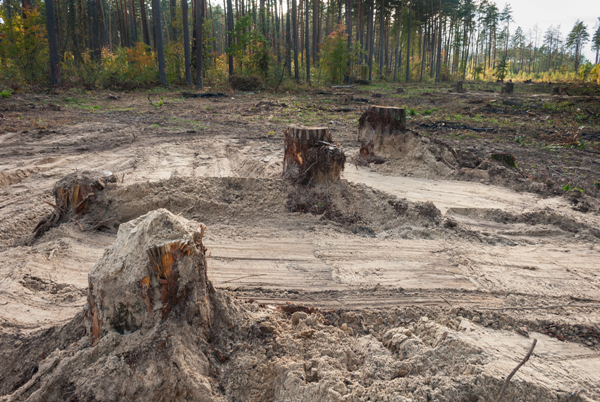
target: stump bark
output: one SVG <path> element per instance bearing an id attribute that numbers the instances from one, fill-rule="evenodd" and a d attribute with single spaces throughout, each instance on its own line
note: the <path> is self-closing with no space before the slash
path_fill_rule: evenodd
<path id="1" fill-rule="evenodd" d="M 331 133 L 327 127 L 306 127 L 290 126 L 285 132 L 285 148 L 283 168 L 284 177 L 288 178 L 300 183 L 319 183 L 326 182 L 331 184 L 338 180 L 344 168 L 346 158 L 342 148 L 333 142 Z"/>
<path id="2" fill-rule="evenodd" d="M 386 139 L 401 134 L 406 128 L 406 114 L 405 109 L 381 106 L 371 106 L 363 114 L 359 120 L 358 141 L 360 144 L 360 156 L 364 158 L 371 158 L 376 157 L 379 152 L 380 155 L 386 146 Z"/>
<path id="3" fill-rule="evenodd" d="M 48 203 L 54 207 L 53 212 L 40 221 L 34 230 L 34 236 L 39 237 L 48 230 L 60 223 L 75 219 L 87 213 L 91 205 L 96 202 L 97 194 L 105 188 L 108 183 L 116 181 L 116 177 L 111 172 L 91 171 L 77 171 L 66 176 L 55 184 L 53 191 L 55 203 Z"/>
<path id="4" fill-rule="evenodd" d="M 463 88 L 463 81 L 457 81 L 456 84 L 456 89 L 455 87 L 456 92 L 460 93 L 464 93 L 466 91 Z"/>
<path id="5" fill-rule="evenodd" d="M 506 94 L 512 94 L 514 91 L 514 83 L 510 82 L 507 82 L 502 86 L 501 93 Z"/>

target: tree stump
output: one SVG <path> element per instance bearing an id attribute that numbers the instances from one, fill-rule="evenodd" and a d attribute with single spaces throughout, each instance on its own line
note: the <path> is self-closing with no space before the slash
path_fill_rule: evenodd
<path id="1" fill-rule="evenodd" d="M 291 179 L 302 184 L 319 183 L 326 182 L 330 184 L 334 183 L 339 179 L 344 167 L 346 158 L 343 150 L 339 145 L 334 143 L 329 129 L 325 127 L 307 127 L 289 126 L 285 132 L 285 148 L 283 168 L 284 177 Z"/>
<path id="2" fill-rule="evenodd" d="M 463 88 L 463 81 L 457 81 L 456 84 L 456 92 L 460 93 L 464 93 L 466 91 Z"/>
<path id="3" fill-rule="evenodd" d="M 87 213 L 90 207 L 96 200 L 97 194 L 105 188 L 108 182 L 113 182 L 117 180 L 110 172 L 88 171 L 77 171 L 66 176 L 55 184 L 53 191 L 55 200 L 54 204 L 49 203 L 56 209 L 49 215 L 40 221 L 34 230 L 34 236 L 39 237 L 49 229 L 61 223 L 78 217 Z"/>
<path id="4" fill-rule="evenodd" d="M 514 91 L 514 83 L 510 82 L 506 82 L 502 87 L 501 92 L 503 94 L 512 94 Z"/>
<path id="5" fill-rule="evenodd" d="M 556 96 L 556 95 L 560 95 L 560 88 L 558 87 L 553 87 L 552 90 L 551 95 Z"/>
<path id="6" fill-rule="evenodd" d="M 145 326 L 152 326 L 172 315 L 190 322 L 197 321 L 194 327 L 208 335 L 212 320 L 210 297 L 214 291 L 207 277 L 206 250 L 202 243 L 205 226 L 174 215 L 165 209 L 158 209 L 120 226 L 116 241 L 111 245 L 89 273 L 89 286 L 88 301 L 85 310 L 86 329 L 94 345 L 108 332 L 131 333 Z"/>
<path id="7" fill-rule="evenodd" d="M 371 106 L 363 114 L 359 120 L 358 136 L 358 140 L 360 144 L 360 156 L 367 159 L 372 159 L 385 148 L 386 139 L 402 133 L 406 128 L 406 114 L 405 109 L 381 106 Z"/>

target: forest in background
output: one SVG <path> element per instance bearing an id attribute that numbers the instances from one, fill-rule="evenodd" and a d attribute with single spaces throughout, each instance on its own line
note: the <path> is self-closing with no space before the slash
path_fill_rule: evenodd
<path id="1" fill-rule="evenodd" d="M 499 9 L 494 2 L 465 0 L 225 0 L 220 4 L 215 0 L 93 0 L 2 0 L 0 7 L 0 84 L 14 89 L 24 85 L 61 85 L 91 88 L 135 88 L 157 85 L 194 85 L 199 88 L 231 86 L 238 89 L 287 86 L 295 84 L 388 81 L 504 80 L 583 81 L 600 83 L 600 24 L 591 28 L 578 20 L 566 34 L 560 25 L 527 30 L 515 27 L 510 6 Z M 596 60 L 586 60 L 581 51 L 590 43 Z"/>

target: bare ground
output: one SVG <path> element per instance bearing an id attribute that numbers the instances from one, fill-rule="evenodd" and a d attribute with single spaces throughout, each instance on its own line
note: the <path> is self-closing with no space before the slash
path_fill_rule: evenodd
<path id="1" fill-rule="evenodd" d="M 217 289 L 229 290 L 251 317 L 218 348 L 228 355 L 227 362 L 213 359 L 216 394 L 226 400 L 375 400 L 492 400 L 505 377 L 525 354 L 532 337 L 539 339 L 533 358 L 514 378 L 508 400 L 600 400 L 600 280 L 598 273 L 600 227 L 597 98 L 587 93 L 555 101 L 545 86 L 527 87 L 509 99 L 475 86 L 465 94 L 449 94 L 445 88 L 411 87 L 400 97 L 391 86 L 382 99 L 372 99 L 368 88 L 291 94 L 234 94 L 218 100 L 184 100 L 175 93 L 164 93 L 164 107 L 155 106 L 157 97 L 126 92 L 119 101 L 107 100 L 105 94 L 23 94 L 1 101 L 0 170 L 0 307 L 2 356 L 9 364 L 0 373 L 0 395 L 10 395 L 31 380 L 43 359 L 56 349 L 66 350 L 83 335 L 77 318 L 87 295 L 87 274 L 115 238 L 118 225 L 159 207 L 208 225 L 205 245 L 210 249 L 209 277 Z M 444 141 L 458 152 L 467 151 L 477 167 L 456 164 L 443 172 L 416 158 L 365 166 L 348 162 L 342 180 L 330 188 L 298 189 L 282 180 L 283 131 L 288 123 L 327 124 L 350 157 L 357 152 L 355 121 L 365 103 L 356 99 L 416 109 L 408 127 L 430 139 Z M 35 240 L 31 232 L 41 218 L 52 211 L 51 187 L 69 172 L 87 169 L 110 171 L 119 179 L 103 191 L 96 220 L 68 221 Z M 289 315 L 272 307 L 289 303 L 318 308 L 314 321 L 292 326 Z M 307 192 L 324 205 L 310 213 L 294 212 L 298 197 Z M 519 170 L 486 160 L 490 152 L 513 152 Z M 274 328 L 253 337 L 252 328 L 266 321 Z M 397 340 L 408 330 L 415 341 L 409 345 Z M 238 347 L 246 342 L 252 349 Z"/>

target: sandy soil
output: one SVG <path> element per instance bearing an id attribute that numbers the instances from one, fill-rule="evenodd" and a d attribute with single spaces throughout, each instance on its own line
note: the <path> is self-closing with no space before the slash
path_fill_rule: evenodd
<path id="1" fill-rule="evenodd" d="M 583 196 L 591 209 L 584 212 L 575 208 L 572 198 L 549 191 L 522 191 L 522 183 L 512 176 L 495 176 L 464 168 L 461 173 L 423 178 L 407 175 L 401 164 L 361 166 L 348 162 L 342 180 L 330 188 L 317 189 L 341 212 L 339 219 L 289 211 L 288 201 L 296 189 L 281 179 L 284 124 L 242 117 L 273 113 L 253 106 L 257 100 L 248 94 L 217 102 L 200 99 L 180 110 L 176 104 L 160 112 L 113 112 L 102 118 L 65 110 L 51 127 L 0 133 L 0 343 L 10 348 L 0 354 L 11 361 L 43 333 L 71 325 L 85 303 L 89 272 L 115 238 L 119 224 L 161 207 L 209 226 L 204 241 L 209 250 L 209 278 L 217 289 L 229 290 L 238 300 L 250 300 L 246 307 L 254 321 L 270 319 L 278 329 L 277 341 L 289 361 L 263 379 L 244 373 L 253 357 L 243 351 L 219 374 L 225 400 L 265 400 L 253 393 L 262 380 L 271 384 L 270 400 L 325 400 L 328 388 L 352 401 L 377 396 L 376 381 L 393 382 L 384 393 L 391 400 L 453 400 L 450 385 L 435 388 L 435 378 L 451 381 L 453 376 L 491 378 L 487 390 L 495 390 L 525 353 L 531 341 L 520 328 L 526 327 L 530 337 L 539 339 L 533 359 L 513 378 L 512 400 L 564 400 L 573 395 L 580 400 L 600 400 L 600 276 L 600 217 L 595 197 Z M 67 222 L 35 239 L 31 232 L 41 218 L 52 211 L 52 186 L 68 173 L 88 169 L 113 172 L 118 181 L 105 189 L 101 198 L 103 226 L 94 231 L 86 220 Z M 288 302 L 311 306 L 333 313 L 303 325 L 323 337 L 301 335 L 305 329 L 289 323 L 289 315 L 264 307 Z M 447 352 L 457 359 L 448 373 L 428 369 L 414 372 L 417 388 L 407 391 L 407 377 L 383 370 L 380 378 L 373 372 L 384 367 L 398 371 L 404 363 L 416 368 L 418 359 L 440 359 Z M 0 395 L 9 395 L 31 378 L 24 367 L 19 376 L 0 371 Z M 326 361 L 325 355 L 337 356 L 344 347 L 364 357 L 351 371 Z M 355 154 L 352 119 L 332 125 L 348 155 Z M 402 352 L 392 343 L 393 333 L 414 332 L 423 346 Z M 298 384 L 282 373 L 294 373 L 290 360 L 303 365 L 311 377 Z M 198 114 L 202 129 L 182 128 L 168 119 L 181 119 Z M 439 337 L 444 330 L 460 347 L 445 352 Z M 67 345 L 49 344 L 47 349 L 40 343 L 28 352 L 45 350 L 46 355 Z M 401 309 L 406 321 L 389 320 L 390 309 Z M 345 322 L 354 327 L 354 337 L 338 328 Z M 269 368 L 268 353 L 254 363 Z M 481 400 L 491 400 L 493 392 L 478 391 Z M 299 394 L 292 396 L 284 387 L 292 383 Z M 319 356 L 301 354 L 302 348 L 314 349 Z"/>

